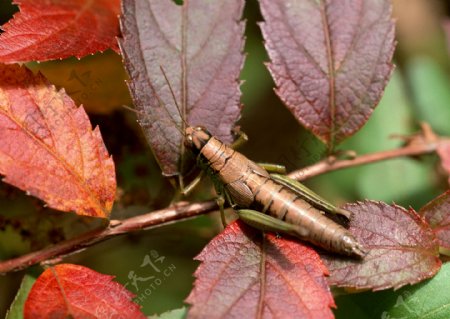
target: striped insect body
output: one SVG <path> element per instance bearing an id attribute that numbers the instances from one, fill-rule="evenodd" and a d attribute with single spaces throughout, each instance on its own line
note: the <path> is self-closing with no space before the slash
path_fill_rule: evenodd
<path id="1" fill-rule="evenodd" d="M 241 209 L 236 210 L 241 219 L 255 227 L 271 231 L 285 232 L 324 248 L 337 253 L 354 256 L 363 257 L 367 254 L 364 249 L 349 231 L 326 216 L 325 212 L 337 213 L 348 218 L 350 213 L 341 209 L 335 208 L 315 194 L 306 192 L 306 188 L 299 183 L 277 175 L 270 175 L 265 169 L 215 138 L 205 129 L 201 127 L 187 127 L 186 132 L 186 146 L 196 153 L 202 167 L 206 167 L 221 183 L 216 186 L 219 192 L 224 192 L 231 205 Z"/>

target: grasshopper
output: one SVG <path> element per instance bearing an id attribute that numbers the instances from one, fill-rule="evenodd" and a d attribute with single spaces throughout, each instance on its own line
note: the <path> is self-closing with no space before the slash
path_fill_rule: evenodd
<path id="1" fill-rule="evenodd" d="M 198 165 L 211 176 L 219 197 L 218 203 L 221 211 L 222 221 L 224 221 L 224 206 L 225 200 L 234 208 L 241 220 L 250 225 L 261 230 L 288 234 L 309 242 L 332 252 L 362 258 L 367 254 L 365 250 L 347 229 L 326 216 L 326 213 L 351 218 L 351 212 L 335 207 L 300 183 L 283 175 L 269 174 L 268 170 L 273 171 L 280 171 L 280 165 L 257 164 L 213 136 L 204 128 L 200 126 L 193 127 L 188 125 L 183 116 L 169 81 L 162 67 L 160 67 L 169 88 L 183 124 L 184 132 L 176 123 L 169 111 L 160 103 L 184 138 L 184 146 L 192 151 L 197 158 Z M 185 187 L 180 175 L 180 185 L 184 194 L 188 193 L 201 180 L 201 174 L 190 184 Z"/>
<path id="2" fill-rule="evenodd" d="M 206 129 L 200 126 L 194 127 L 188 126 L 185 131 L 185 146 L 194 152 L 197 157 L 198 164 L 212 176 L 217 193 L 225 195 L 225 198 L 236 211 L 240 219 L 251 226 L 266 231 L 285 233 L 310 242 L 327 250 L 338 253 L 363 258 L 367 253 L 347 229 L 327 217 L 325 213 L 335 214 L 350 218 L 352 213 L 335 207 L 298 182 L 278 174 L 270 174 L 264 167 L 273 168 L 265 165 L 259 165 L 212 136 Z M 220 209 L 223 215 L 223 201 Z"/>

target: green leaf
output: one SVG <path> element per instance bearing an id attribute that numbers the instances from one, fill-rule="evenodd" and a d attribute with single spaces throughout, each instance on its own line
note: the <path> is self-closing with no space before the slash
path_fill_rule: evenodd
<path id="1" fill-rule="evenodd" d="M 433 177 L 430 173 L 429 168 L 425 163 L 403 158 L 404 159 L 395 159 L 384 162 L 376 163 L 372 165 L 365 167 L 357 179 L 355 184 L 362 198 L 367 198 L 388 202 L 404 203 L 416 206 L 419 203 L 411 202 L 411 196 L 419 196 L 416 194 L 424 194 L 426 190 L 432 188 L 433 181 Z M 427 201 L 427 198 L 422 201 Z"/>
<path id="2" fill-rule="evenodd" d="M 435 277 L 425 282 L 412 286 L 408 286 L 396 291 L 390 290 L 374 293 L 367 292 L 362 294 L 341 296 L 336 298 L 338 309 L 336 312 L 336 319 L 345 318 L 349 318 L 348 313 L 348 307 L 352 308 L 357 306 L 358 314 L 357 318 L 390 319 L 446 319 L 450 318 L 450 294 L 446 293 L 450 290 L 450 263 L 446 263 Z"/>
<path id="3" fill-rule="evenodd" d="M 23 311 L 24 305 L 32 286 L 36 280 L 33 276 L 26 274 L 23 278 L 22 282 L 14 300 L 7 314 L 5 319 L 23 319 Z"/>
<path id="4" fill-rule="evenodd" d="M 450 131 L 449 121 L 450 117 L 450 78 L 445 72 L 444 68 L 430 58 L 421 57 L 413 60 L 407 66 L 407 70 L 411 85 L 411 87 L 415 101 L 415 111 L 417 119 L 423 121 L 428 122 L 437 133 L 449 135 Z"/>
<path id="5" fill-rule="evenodd" d="M 183 319 L 185 318 L 187 313 L 187 309 L 186 307 L 182 307 L 182 308 L 172 310 L 165 312 L 158 316 L 157 315 L 153 316 L 150 316 L 149 319 Z"/>

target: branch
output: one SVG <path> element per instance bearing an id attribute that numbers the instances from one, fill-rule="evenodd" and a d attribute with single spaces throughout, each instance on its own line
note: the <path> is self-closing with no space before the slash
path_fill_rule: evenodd
<path id="1" fill-rule="evenodd" d="M 141 215 L 121 221 L 115 220 L 111 220 L 108 227 L 91 231 L 83 234 L 79 236 L 45 248 L 39 251 L 34 252 L 9 260 L 0 263 L 0 274 L 23 269 L 38 263 L 53 259 L 57 257 L 58 261 L 67 255 L 75 253 L 95 244 L 115 236 L 128 233 L 139 230 L 149 229 L 172 223 L 176 221 L 184 220 L 207 213 L 217 209 L 217 205 L 215 201 L 206 201 L 206 202 L 190 204 L 186 203 L 179 203 L 175 206 Z"/>
<path id="2" fill-rule="evenodd" d="M 338 160 L 335 156 L 331 156 L 310 166 L 291 172 L 288 176 L 293 179 L 300 181 L 303 181 L 315 176 L 329 172 L 351 167 L 377 162 L 399 157 L 424 155 L 436 152 L 437 148 L 444 142 L 450 142 L 450 138 L 441 138 L 437 136 L 426 123 L 422 123 L 422 131 L 420 134 L 410 137 L 401 137 L 407 141 L 406 145 L 400 148 L 391 150 L 372 153 L 355 157 L 351 159 Z"/>
<path id="3" fill-rule="evenodd" d="M 35 264 L 47 261 L 55 262 L 54 257 L 59 261 L 66 255 L 75 253 L 95 244 L 115 236 L 145 229 L 149 229 L 208 213 L 218 208 L 215 201 L 206 201 L 206 202 L 190 204 L 185 202 L 179 203 L 175 206 L 141 215 L 120 221 L 112 220 L 106 228 L 91 231 L 74 238 L 26 255 L 0 263 L 0 274 L 20 270 Z M 431 131 L 430 127 L 424 124 L 421 134 L 408 138 L 405 146 L 397 149 L 358 156 L 351 159 L 339 160 L 332 156 L 315 164 L 293 172 L 287 176 L 302 181 L 318 175 L 337 170 L 404 156 L 416 156 L 435 152 L 442 143 L 450 143 L 450 138 L 440 138 Z"/>

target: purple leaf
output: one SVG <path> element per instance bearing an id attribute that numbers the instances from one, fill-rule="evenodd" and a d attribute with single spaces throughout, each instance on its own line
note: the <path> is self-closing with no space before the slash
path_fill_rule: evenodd
<path id="1" fill-rule="evenodd" d="M 450 141 L 444 141 L 440 143 L 439 144 L 437 150 L 436 150 L 439 157 L 440 158 L 442 167 L 447 174 L 448 176 L 448 182 L 450 186 Z"/>
<path id="2" fill-rule="evenodd" d="M 231 1 L 224 0 L 207 2 L 199 0 L 184 1 L 184 5 L 179 6 L 168 0 L 124 0 L 121 27 L 123 37 L 120 41 L 120 46 L 130 78 L 129 85 L 138 114 L 139 121 L 165 175 L 171 176 L 178 174 L 183 149 L 182 140 L 183 124 L 164 75 L 165 73 L 184 117 L 190 126 L 201 125 L 227 144 L 232 141 L 231 129 L 240 115 L 240 103 L 239 74 L 243 64 L 243 41 L 244 23 L 240 21 L 244 4 L 243 0 Z"/>
<path id="3" fill-rule="evenodd" d="M 391 0 L 351 0 L 339 1 L 323 0 L 319 1 L 305 0 L 260 0 L 261 8 L 265 22 L 260 24 L 271 61 L 268 67 L 277 85 L 277 93 L 300 123 L 333 148 L 335 144 L 356 132 L 368 119 L 380 99 L 393 68 L 391 63 L 394 47 L 394 25 L 391 19 Z"/>
<path id="4" fill-rule="evenodd" d="M 440 246 L 450 251 L 450 189 L 448 191 L 442 194 L 433 200 L 423 207 L 421 209 L 419 212 L 422 217 L 429 223 L 431 227 L 434 231 L 438 239 Z"/>
<path id="5" fill-rule="evenodd" d="M 354 260 L 324 254 L 323 259 L 330 272 L 329 283 L 334 285 L 359 289 L 369 289 L 378 290 L 392 288 L 396 289 L 407 284 L 413 284 L 433 276 L 440 269 L 441 263 L 439 257 L 437 240 L 428 224 L 413 210 L 408 210 L 396 205 L 388 205 L 382 202 L 367 201 L 345 205 L 345 208 L 353 212 L 354 216 L 350 224 L 350 230 L 361 244 L 370 252 L 361 260 Z"/>

